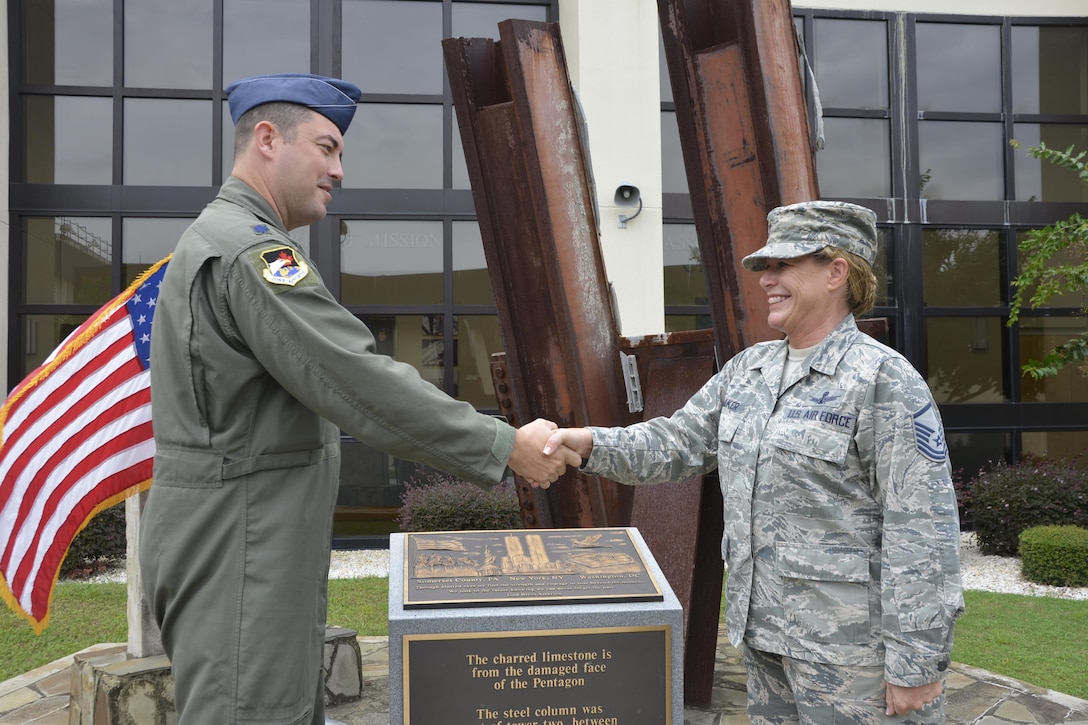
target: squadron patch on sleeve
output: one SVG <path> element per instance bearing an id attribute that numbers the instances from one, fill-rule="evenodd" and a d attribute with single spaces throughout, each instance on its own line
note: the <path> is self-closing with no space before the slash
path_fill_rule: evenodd
<path id="1" fill-rule="evenodd" d="M 310 270 L 307 264 L 299 258 L 296 252 L 288 247 L 280 247 L 261 253 L 261 258 L 266 265 L 262 273 L 265 280 L 272 284 L 294 286 L 308 275 Z"/>
<path id="2" fill-rule="evenodd" d="M 920 453 L 931 460 L 939 462 L 944 461 L 947 456 L 947 446 L 942 427 L 933 404 L 929 403 L 913 415 L 913 421 L 917 448 Z"/>

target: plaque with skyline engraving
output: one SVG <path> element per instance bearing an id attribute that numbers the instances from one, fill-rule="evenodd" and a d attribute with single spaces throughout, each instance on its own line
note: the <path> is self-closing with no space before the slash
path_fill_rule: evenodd
<path id="1" fill-rule="evenodd" d="M 439 606 L 506 605 L 603 601 L 662 601 L 661 589 L 627 527 L 585 529 L 538 529 L 407 533 L 404 538 L 404 607 Z"/>

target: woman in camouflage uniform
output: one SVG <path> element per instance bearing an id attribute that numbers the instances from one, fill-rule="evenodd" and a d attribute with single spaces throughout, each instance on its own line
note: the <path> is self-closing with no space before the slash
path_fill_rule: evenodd
<path id="1" fill-rule="evenodd" d="M 875 216 L 869 209 L 839 202 L 808 202 L 775 209 L 768 215 L 768 245 L 742 260 L 747 270 L 758 271 L 769 302 L 768 322 L 787 339 L 756 344 L 734 357 L 674 415 L 622 428 L 562 429 L 553 434 L 544 452 L 568 446 L 583 457 L 583 470 L 630 484 L 676 481 L 718 470 L 724 499 L 723 557 L 727 565 L 727 624 L 731 643 L 743 646 L 748 675 L 749 715 L 752 723 L 877 723 L 892 715 L 898 722 L 935 723 L 944 721 L 943 682 L 950 663 L 954 622 L 963 610 L 958 554 L 959 523 L 941 420 L 926 383 L 903 356 L 859 331 L 854 318 L 870 310 L 874 300 Z"/>

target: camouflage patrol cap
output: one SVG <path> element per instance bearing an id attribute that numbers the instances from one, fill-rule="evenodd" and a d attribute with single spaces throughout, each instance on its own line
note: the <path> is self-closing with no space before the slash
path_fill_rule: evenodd
<path id="1" fill-rule="evenodd" d="M 857 255 L 872 265 L 876 254 L 876 215 L 870 209 L 850 203 L 831 201 L 809 201 L 775 208 L 768 215 L 768 239 L 766 245 L 742 260 L 744 267 L 752 272 L 766 269 L 768 259 L 791 259 L 815 252 L 827 247 L 834 247 Z"/>

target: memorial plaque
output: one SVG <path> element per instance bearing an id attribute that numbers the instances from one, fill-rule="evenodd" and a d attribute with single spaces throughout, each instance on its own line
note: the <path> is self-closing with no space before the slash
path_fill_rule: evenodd
<path id="1" fill-rule="evenodd" d="M 404 535 L 403 607 L 538 604 L 548 602 L 572 603 L 598 601 L 662 601 L 661 587 L 647 566 L 640 548 L 633 542 L 629 528 L 539 529 L 457 532 L 415 532 Z"/>
<path id="2" fill-rule="evenodd" d="M 407 635 L 404 639 L 404 725 L 618 725 L 668 724 L 672 722 L 670 626 L 653 626 Z"/>

